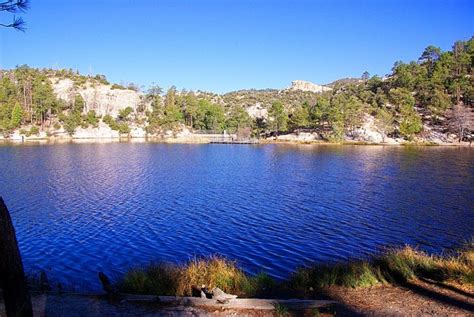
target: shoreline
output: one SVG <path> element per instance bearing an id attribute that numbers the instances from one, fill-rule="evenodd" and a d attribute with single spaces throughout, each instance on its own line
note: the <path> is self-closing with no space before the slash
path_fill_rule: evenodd
<path id="1" fill-rule="evenodd" d="M 288 279 L 280 281 L 273 279 L 266 274 L 248 275 L 237 266 L 237 262 L 216 256 L 194 258 L 185 263 L 177 264 L 154 262 L 148 266 L 132 268 L 116 281 L 104 288 L 108 293 L 107 297 L 99 293 L 82 293 L 50 290 L 46 292 L 40 289 L 31 291 L 53 299 L 57 296 L 61 302 L 83 298 L 94 298 L 96 304 L 101 306 L 97 316 L 110 309 L 110 303 L 105 300 L 114 294 L 115 298 L 122 298 L 121 303 L 128 303 L 132 302 L 136 305 L 123 308 L 129 312 L 138 312 L 143 305 L 158 304 L 155 298 L 193 299 L 199 296 L 194 292 L 201 287 L 213 297 L 214 287 L 218 287 L 227 294 L 236 294 L 240 300 L 270 301 L 274 303 L 280 303 L 297 298 L 301 301 L 329 302 L 326 307 L 316 308 L 323 316 L 371 314 L 380 315 L 393 314 L 419 316 L 428 314 L 468 316 L 474 307 L 473 252 L 472 244 L 468 243 L 446 253 L 435 255 L 421 251 L 416 247 L 406 246 L 375 254 L 366 259 L 356 259 L 331 263 L 317 263 L 313 265 L 300 267 Z M 268 308 L 247 306 L 249 316 L 315 316 L 315 309 L 301 308 L 293 310 L 285 305 L 274 304 Z M 194 303 L 190 300 L 188 304 L 178 300 L 173 304 L 153 307 L 153 311 L 157 313 L 163 311 L 165 306 L 173 310 L 185 308 L 203 314 L 207 312 L 205 306 L 200 306 L 199 299 Z M 231 305 L 215 303 L 209 299 L 207 303 L 211 303 L 219 312 L 214 316 L 226 316 L 245 312 Z"/>
<path id="2" fill-rule="evenodd" d="M 22 139 L 18 139 L 0 138 L 0 145 L 44 144 L 65 144 L 69 143 L 73 144 L 92 143 L 151 143 L 174 144 L 213 144 L 210 140 L 204 136 L 200 135 L 194 135 L 189 137 L 157 137 L 153 136 L 149 137 L 101 137 L 79 138 L 69 137 L 71 138 L 43 137 L 30 137 Z M 426 141 L 412 142 L 408 141 L 402 142 L 381 143 L 365 141 L 355 141 L 349 140 L 338 142 L 332 142 L 321 140 L 308 141 L 292 140 L 258 139 L 257 143 L 250 145 L 266 145 L 270 144 L 283 145 L 322 145 L 326 146 L 330 145 L 361 146 L 376 146 L 399 147 L 411 146 L 448 147 L 473 147 L 469 142 L 439 143 Z M 242 145 L 237 143 L 235 144 L 225 144 L 228 145 Z"/>

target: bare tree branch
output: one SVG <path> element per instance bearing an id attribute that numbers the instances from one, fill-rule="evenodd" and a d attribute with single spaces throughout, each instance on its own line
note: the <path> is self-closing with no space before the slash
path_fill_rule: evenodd
<path id="1" fill-rule="evenodd" d="M 29 7 L 29 0 L 12 0 L 0 3 L 0 11 L 6 11 L 12 13 L 25 12 Z"/>
<path id="2" fill-rule="evenodd" d="M 26 29 L 26 24 L 22 18 L 20 17 L 14 17 L 13 20 L 13 22 L 9 24 L 6 24 L 0 23 L 0 26 L 4 27 L 8 27 L 13 28 L 20 31 L 24 32 Z"/>
<path id="3" fill-rule="evenodd" d="M 7 1 L 0 2 L 0 12 L 19 13 L 24 12 L 29 9 L 29 0 L 9 0 Z M 0 23 L 0 27 L 7 27 L 15 29 L 24 32 L 26 29 L 26 24 L 22 18 L 14 16 L 11 24 Z"/>
<path id="4" fill-rule="evenodd" d="M 456 133 L 458 137 L 459 142 L 461 142 L 465 136 L 466 132 L 470 132 L 470 131 L 474 130 L 474 111 L 470 107 L 460 104 L 455 104 L 453 108 L 447 111 L 447 116 L 449 120 L 449 124 L 452 131 Z"/>

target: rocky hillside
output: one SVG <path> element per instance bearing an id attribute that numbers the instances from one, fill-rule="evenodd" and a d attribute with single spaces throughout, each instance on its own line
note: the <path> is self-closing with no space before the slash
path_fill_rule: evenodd
<path id="1" fill-rule="evenodd" d="M 408 63 L 396 62 L 391 73 L 383 78 L 365 73 L 359 78 L 345 78 L 326 85 L 320 85 L 296 79 L 287 89 L 241 90 L 220 95 L 212 92 L 177 90 L 174 86 L 165 91 L 156 85 L 143 92 L 134 85 L 122 85 L 109 83 L 104 75 L 85 76 L 71 70 L 34 69 L 27 66 L 21 66 L 11 70 L 0 71 L 0 132 L 4 138 L 63 137 L 117 137 L 121 135 L 136 137 L 150 136 L 155 137 L 174 136 L 184 131 L 204 133 L 220 133 L 224 131 L 244 137 L 277 138 L 281 140 L 301 140 L 305 141 L 322 140 L 331 142 L 350 141 L 386 142 L 394 143 L 407 142 L 427 142 L 446 143 L 471 140 L 474 129 L 474 40 L 456 41 L 452 50 L 444 52 L 433 46 L 427 47 L 418 60 Z"/>
<path id="2" fill-rule="evenodd" d="M 51 77 L 50 79 L 56 97 L 62 100 L 67 104 L 71 104 L 78 93 L 84 101 L 83 115 L 92 110 L 99 116 L 104 116 L 108 114 L 115 118 L 118 116 L 120 111 L 128 107 L 132 108 L 133 112 L 138 112 L 143 96 L 140 92 L 131 89 L 117 88 L 110 84 L 96 83 L 89 81 L 79 87 L 75 85 L 73 80 L 68 78 L 63 78 Z"/>

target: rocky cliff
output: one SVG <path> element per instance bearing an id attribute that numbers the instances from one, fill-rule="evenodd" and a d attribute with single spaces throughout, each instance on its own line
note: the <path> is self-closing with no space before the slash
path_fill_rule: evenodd
<path id="1" fill-rule="evenodd" d="M 315 84 L 307 81 L 299 80 L 294 80 L 288 88 L 288 90 L 295 90 L 308 91 L 312 92 L 319 93 L 332 90 L 333 89 L 325 86 Z"/>
<path id="2" fill-rule="evenodd" d="M 130 106 L 136 113 L 142 99 L 142 95 L 138 92 L 130 89 L 113 89 L 113 86 L 104 84 L 89 82 L 79 87 L 75 86 L 73 80 L 69 79 L 65 79 L 51 78 L 53 88 L 58 97 L 58 98 L 71 103 L 76 94 L 80 94 L 85 102 L 85 106 L 84 113 L 94 109 L 97 115 L 102 116 L 108 114 L 113 117 L 117 117 L 120 110 Z"/>

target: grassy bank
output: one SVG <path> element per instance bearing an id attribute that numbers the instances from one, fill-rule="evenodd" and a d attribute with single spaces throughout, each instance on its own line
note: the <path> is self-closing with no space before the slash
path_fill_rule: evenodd
<path id="1" fill-rule="evenodd" d="M 249 276 L 237 267 L 236 263 L 221 257 L 215 256 L 192 260 L 183 265 L 174 265 L 163 263 L 149 265 L 147 268 L 135 268 L 126 273 L 124 277 L 117 285 L 121 291 L 127 293 L 148 294 L 167 295 L 192 296 L 194 288 L 204 285 L 209 288 L 218 287 L 226 292 L 238 295 L 244 297 L 250 297 L 258 295 L 262 289 L 274 287 L 275 283 L 269 276 L 263 273 L 255 276 Z"/>
<path id="2" fill-rule="evenodd" d="M 253 276 L 244 273 L 234 262 L 221 257 L 214 256 L 206 258 L 194 259 L 182 265 L 161 264 L 153 264 L 143 268 L 136 268 L 129 271 L 117 284 L 121 292 L 141 294 L 192 296 L 194 288 L 204 285 L 209 288 L 218 287 L 229 293 L 236 294 L 241 297 L 292 296 L 305 296 L 310 294 L 315 290 L 333 286 L 339 286 L 353 288 L 363 288 L 386 284 L 402 284 L 414 279 L 428 279 L 438 282 L 452 282 L 474 288 L 474 244 L 470 243 L 460 250 L 439 256 L 429 254 L 408 246 L 403 248 L 393 249 L 372 257 L 367 260 L 357 260 L 333 264 L 317 264 L 310 267 L 300 268 L 285 281 L 275 281 L 264 273 Z"/>

